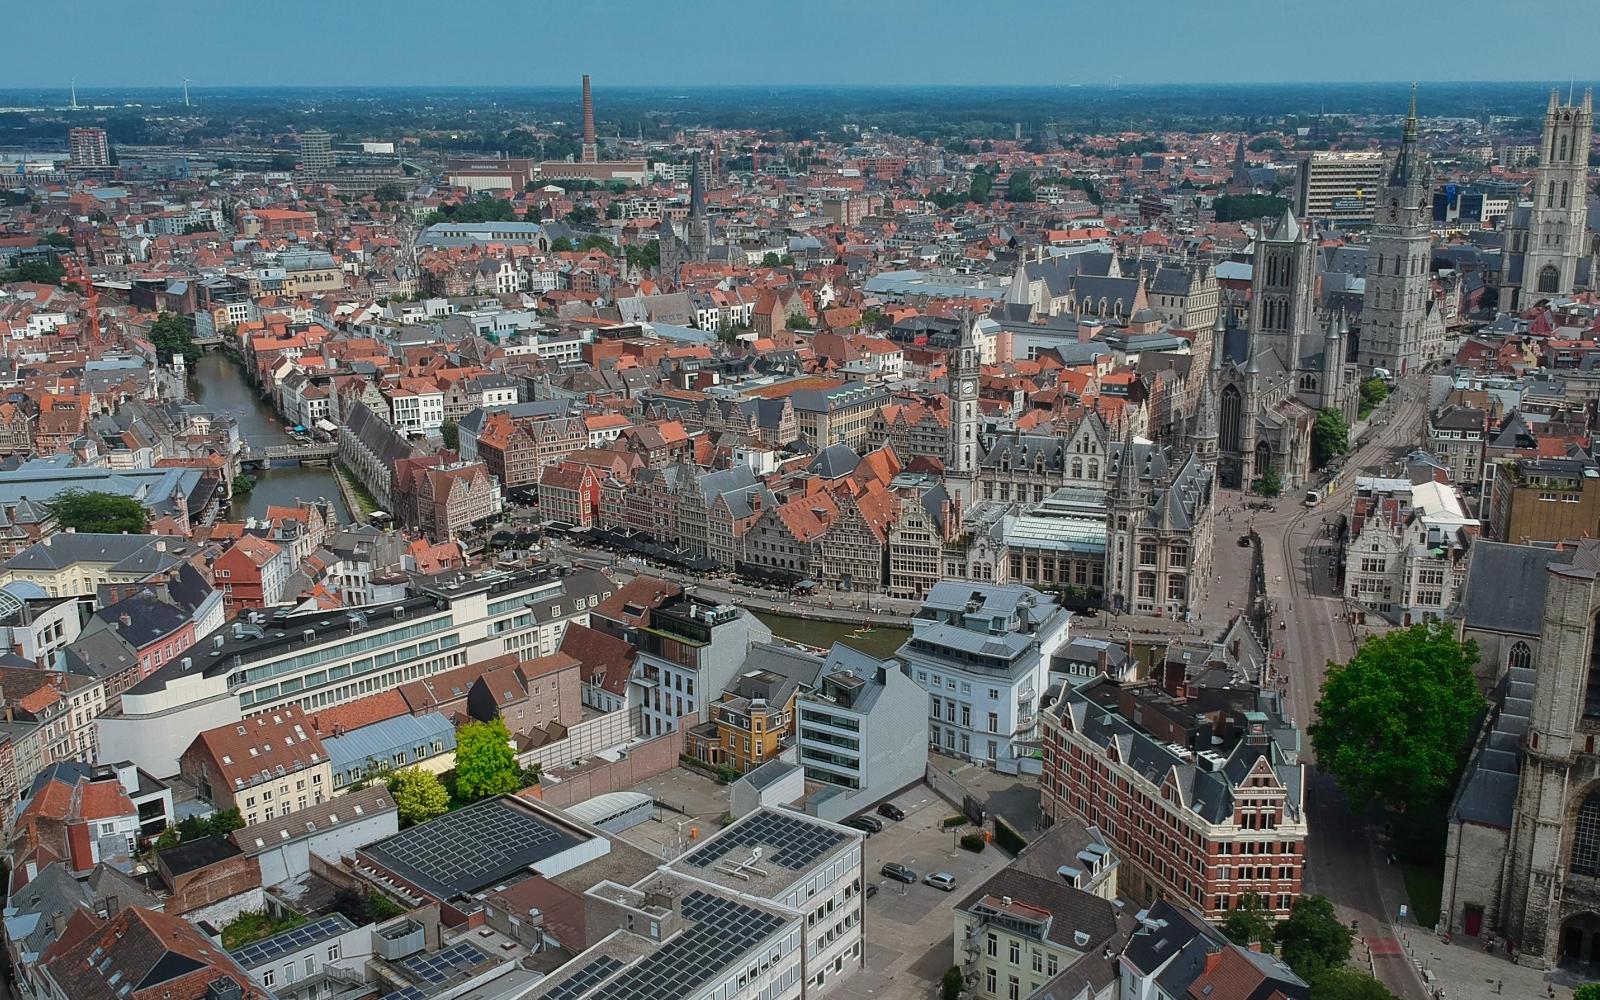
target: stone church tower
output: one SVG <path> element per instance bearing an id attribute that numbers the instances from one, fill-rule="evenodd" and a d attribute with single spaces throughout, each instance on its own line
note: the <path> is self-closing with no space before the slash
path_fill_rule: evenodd
<path id="1" fill-rule="evenodd" d="M 1571 294 L 1580 284 L 1579 261 L 1587 251 L 1587 166 L 1593 128 L 1592 92 L 1586 89 L 1579 103 L 1560 104 L 1557 93 L 1552 90 L 1544 119 L 1538 167 L 1532 201 L 1519 205 L 1508 228 L 1500 307 L 1504 310 L 1520 310 L 1544 298 Z"/>
<path id="2" fill-rule="evenodd" d="M 1549 565 L 1541 639 L 1536 667 L 1531 715 L 1522 748 L 1521 771 L 1501 899 L 1505 900 L 1504 933 L 1519 949 L 1521 962 L 1548 966 L 1562 960 L 1600 961 L 1600 756 L 1596 746 L 1600 726 L 1600 540 L 1584 539 Z"/>
<path id="3" fill-rule="evenodd" d="M 1404 127 L 1402 146 L 1377 203 L 1367 261 L 1365 292 L 1361 317 L 1358 363 L 1367 368 L 1385 368 L 1399 377 L 1431 360 L 1423 356 L 1423 330 L 1429 308 L 1432 204 L 1431 167 L 1427 154 L 1419 149 L 1420 130 L 1416 106 L 1416 88 L 1413 84 L 1410 108 Z"/>
<path id="4" fill-rule="evenodd" d="M 946 480 L 949 488 L 967 504 L 972 501 L 972 483 L 979 462 L 978 415 L 979 376 L 981 371 L 980 353 L 976 337 L 976 318 L 969 318 L 963 325 L 961 338 L 948 363 L 949 394 L 951 409 L 949 454 L 946 464 Z"/>
<path id="5" fill-rule="evenodd" d="M 708 261 L 711 239 L 710 221 L 707 215 L 704 195 L 705 165 L 697 152 L 691 160 L 691 184 L 689 213 L 686 219 L 686 236 L 688 259 L 696 264 Z"/>
<path id="6" fill-rule="evenodd" d="M 1299 222 L 1287 208 L 1284 215 L 1257 237 L 1253 262 L 1252 295 L 1249 326 L 1253 351 L 1275 350 L 1283 370 L 1292 371 L 1299 367 L 1302 347 L 1301 338 L 1315 328 L 1314 261 L 1316 241 L 1310 229 Z"/>

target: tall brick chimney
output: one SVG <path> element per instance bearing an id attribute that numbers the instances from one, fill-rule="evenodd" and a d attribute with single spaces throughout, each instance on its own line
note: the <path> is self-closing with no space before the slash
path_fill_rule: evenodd
<path id="1" fill-rule="evenodd" d="M 581 158 L 582 162 L 591 163 L 597 162 L 597 141 L 590 78 L 588 74 L 583 74 L 582 82 L 583 141 L 582 139 Z"/>

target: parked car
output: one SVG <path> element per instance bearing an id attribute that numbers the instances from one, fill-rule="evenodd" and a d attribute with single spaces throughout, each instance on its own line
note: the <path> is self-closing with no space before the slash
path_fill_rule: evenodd
<path id="1" fill-rule="evenodd" d="M 945 872 L 935 872 L 923 877 L 923 883 L 947 892 L 953 891 L 956 887 L 956 880 L 952 874 Z"/>
<path id="2" fill-rule="evenodd" d="M 854 826 L 868 830 L 873 833 L 881 832 L 885 824 L 877 818 L 868 814 L 863 814 L 851 818 L 847 823 Z"/>
<path id="3" fill-rule="evenodd" d="M 883 876 L 908 884 L 915 884 L 918 879 L 917 872 L 904 865 L 893 862 L 888 862 L 883 865 L 880 871 Z"/>
<path id="4" fill-rule="evenodd" d="M 891 820 L 896 821 L 904 820 L 906 814 L 904 810 L 890 802 L 883 802 L 877 809 L 878 814 Z"/>
<path id="5" fill-rule="evenodd" d="M 864 892 L 865 897 L 869 899 L 876 895 L 879 891 L 879 884 L 874 882 L 869 882 L 866 886 Z"/>
<path id="6" fill-rule="evenodd" d="M 1238 537 L 1237 543 L 1239 547 L 1249 547 L 1251 544 L 1250 536 L 1247 534 L 1243 534 Z"/>

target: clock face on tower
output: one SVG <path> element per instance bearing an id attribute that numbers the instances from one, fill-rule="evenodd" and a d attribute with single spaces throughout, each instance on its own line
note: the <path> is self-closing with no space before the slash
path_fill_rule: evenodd
<path id="1" fill-rule="evenodd" d="M 969 379 L 964 382 L 962 386 L 963 393 L 967 395 L 975 394 L 976 390 L 976 385 L 975 381 Z"/>

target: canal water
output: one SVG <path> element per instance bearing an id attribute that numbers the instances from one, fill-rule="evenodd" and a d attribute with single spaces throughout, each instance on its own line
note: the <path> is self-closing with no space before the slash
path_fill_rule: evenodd
<path id="1" fill-rule="evenodd" d="M 274 411 L 247 383 L 243 368 L 230 354 L 215 350 L 206 352 L 192 368 L 189 384 L 190 399 L 216 412 L 230 414 L 236 418 L 242 438 L 258 449 L 292 442 Z M 242 521 L 248 516 L 262 516 L 269 505 L 293 505 L 298 500 L 331 499 L 341 524 L 350 524 L 350 515 L 339 493 L 331 468 L 319 466 L 281 465 L 254 472 L 256 485 L 249 495 L 235 500 L 230 513 L 230 520 Z"/>
<path id="2" fill-rule="evenodd" d="M 826 649 L 838 642 L 880 658 L 891 656 L 910 636 L 909 629 L 879 625 L 862 626 L 873 630 L 860 635 L 857 625 L 827 622 L 756 611 L 755 616 L 768 625 L 776 636 L 815 647 Z"/>

